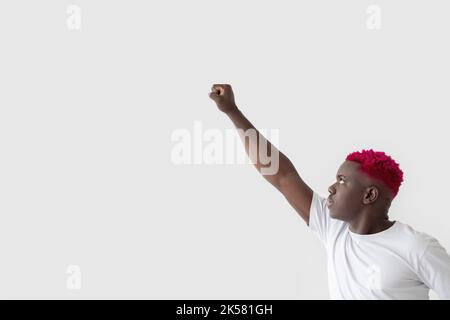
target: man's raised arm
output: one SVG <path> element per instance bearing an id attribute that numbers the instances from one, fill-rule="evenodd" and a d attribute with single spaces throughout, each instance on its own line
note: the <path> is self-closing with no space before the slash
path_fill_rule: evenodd
<path id="1" fill-rule="evenodd" d="M 243 114 L 236 105 L 233 92 L 231 86 L 227 84 L 214 84 L 209 95 L 217 105 L 218 109 L 227 115 L 238 130 L 241 140 L 245 147 L 245 151 L 256 168 L 263 176 L 268 181 L 280 191 L 286 198 L 291 205 L 306 222 L 309 223 L 309 214 L 313 191 L 303 181 L 297 172 L 291 161 L 262 135 L 258 131 Z M 276 171 L 268 170 L 267 157 L 273 158 L 274 155 L 277 156 L 278 165 Z M 270 153 L 265 156 L 265 152 Z"/>

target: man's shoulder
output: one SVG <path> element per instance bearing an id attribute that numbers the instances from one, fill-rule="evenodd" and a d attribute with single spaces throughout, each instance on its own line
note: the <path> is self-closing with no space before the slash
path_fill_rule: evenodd
<path id="1" fill-rule="evenodd" d="M 437 241 L 435 238 L 424 232 L 417 230 L 408 224 L 396 221 L 397 227 L 397 231 L 396 236 L 399 237 L 400 245 L 404 246 L 409 252 L 418 254 L 419 255 L 423 254 L 429 245 Z"/>

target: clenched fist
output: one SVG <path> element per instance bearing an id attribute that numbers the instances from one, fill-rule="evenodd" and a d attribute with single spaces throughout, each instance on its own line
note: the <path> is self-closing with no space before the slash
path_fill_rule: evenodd
<path id="1" fill-rule="evenodd" d="M 234 111 L 237 111 L 238 109 L 235 103 L 233 91 L 231 86 L 227 84 L 214 84 L 211 89 L 209 96 L 218 106 L 219 110 L 227 114 Z"/>

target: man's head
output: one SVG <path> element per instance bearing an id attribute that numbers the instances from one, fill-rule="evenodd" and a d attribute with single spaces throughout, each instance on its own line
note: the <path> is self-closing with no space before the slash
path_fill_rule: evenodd
<path id="1" fill-rule="evenodd" d="M 327 204 L 329 208 L 331 216 L 334 218 L 346 221 L 351 221 L 358 217 L 361 212 L 373 209 L 374 212 L 387 212 L 392 201 L 395 197 L 403 180 L 403 173 L 398 164 L 389 156 L 382 152 L 377 152 L 370 149 L 357 152 L 350 153 L 338 170 L 336 177 L 336 182 L 329 187 L 330 196 Z"/>

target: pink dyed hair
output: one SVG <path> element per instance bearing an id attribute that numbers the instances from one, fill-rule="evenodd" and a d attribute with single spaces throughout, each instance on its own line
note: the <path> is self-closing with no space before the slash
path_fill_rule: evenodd
<path id="1" fill-rule="evenodd" d="M 365 150 L 353 152 L 347 155 L 346 160 L 360 163 L 360 170 L 375 179 L 382 181 L 392 192 L 394 199 L 398 192 L 400 187 L 400 186 L 403 181 L 403 172 L 400 168 L 398 163 L 393 160 L 390 156 L 385 154 L 384 152 L 375 151 L 371 150 Z"/>

